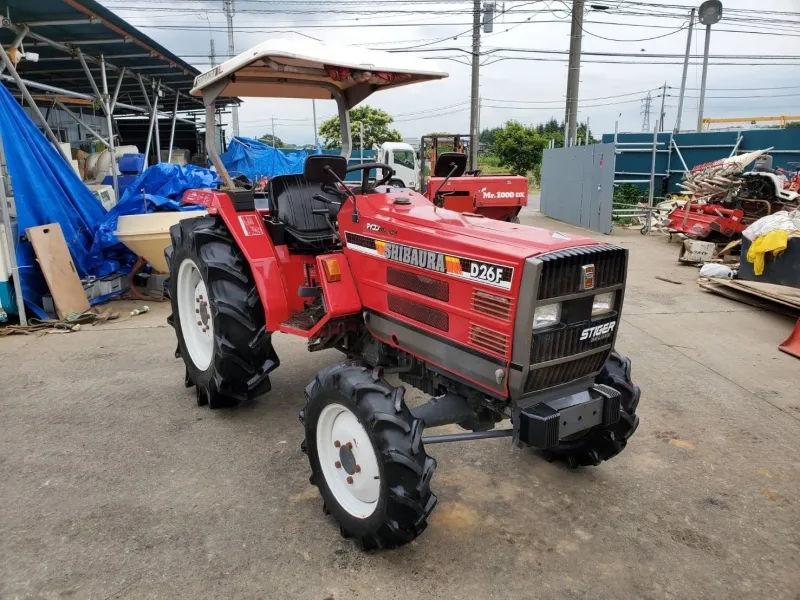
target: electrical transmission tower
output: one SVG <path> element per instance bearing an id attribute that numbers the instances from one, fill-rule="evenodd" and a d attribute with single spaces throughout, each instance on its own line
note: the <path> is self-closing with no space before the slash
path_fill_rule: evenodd
<path id="1" fill-rule="evenodd" d="M 223 0 L 223 8 L 227 20 L 228 36 L 228 50 L 229 57 L 235 56 L 234 36 L 233 27 L 233 17 L 235 13 L 235 0 Z M 239 131 L 238 108 L 235 104 L 232 107 L 232 127 L 234 136 L 239 136 Z"/>
<path id="2" fill-rule="evenodd" d="M 640 113 L 643 115 L 642 130 L 643 132 L 647 132 L 651 131 L 650 120 L 651 111 L 652 105 L 652 96 L 650 92 L 648 92 L 647 96 L 642 102 L 642 109 Z"/>

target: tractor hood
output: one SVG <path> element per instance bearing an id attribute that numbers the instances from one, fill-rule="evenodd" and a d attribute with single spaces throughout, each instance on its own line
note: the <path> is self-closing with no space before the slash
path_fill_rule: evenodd
<path id="1" fill-rule="evenodd" d="M 578 246 L 597 245 L 599 241 L 588 237 L 489 219 L 480 215 L 466 214 L 435 207 L 429 200 L 417 193 L 410 193 L 406 190 L 402 192 L 359 197 L 359 203 L 366 201 L 374 213 L 376 220 L 383 222 L 411 225 L 422 233 L 432 234 L 443 241 L 457 240 L 462 247 L 473 247 L 477 254 L 488 251 L 522 260 L 540 254 Z"/>

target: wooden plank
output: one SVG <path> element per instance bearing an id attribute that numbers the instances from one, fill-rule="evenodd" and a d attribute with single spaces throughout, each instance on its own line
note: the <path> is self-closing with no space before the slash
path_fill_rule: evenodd
<path id="1" fill-rule="evenodd" d="M 793 317 L 800 315 L 800 309 L 774 301 L 767 299 L 728 287 L 719 283 L 714 283 L 710 282 L 699 282 L 699 287 L 705 290 L 719 295 L 729 299 L 761 309 Z"/>
<path id="2" fill-rule="evenodd" d="M 733 280 L 723 282 L 724 285 L 749 293 L 774 300 L 800 308 L 800 290 L 790 287 L 761 282 L 756 282 L 745 280 Z"/>
<path id="3" fill-rule="evenodd" d="M 89 303 L 70 255 L 68 247 L 59 224 L 55 223 L 42 226 L 27 228 L 26 234 L 34 249 L 40 266 L 53 298 L 59 318 L 64 319 L 72 312 L 81 313 L 89 311 Z"/>

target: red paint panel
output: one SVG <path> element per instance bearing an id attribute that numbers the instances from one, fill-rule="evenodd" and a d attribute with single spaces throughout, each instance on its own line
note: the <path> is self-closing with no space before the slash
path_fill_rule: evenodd
<path id="1" fill-rule="evenodd" d="M 235 241 L 250 265 L 265 312 L 267 331 L 277 331 L 280 323 L 288 318 L 290 314 L 285 287 L 281 282 L 281 265 L 278 260 L 275 247 L 263 228 L 262 217 L 255 211 L 237 212 L 229 196 L 223 192 L 211 190 L 189 190 L 184 194 L 183 203 L 201 205 L 217 211 L 224 221 Z M 252 235 L 256 227 L 261 227 L 262 235 Z"/>
<path id="2" fill-rule="evenodd" d="M 316 258 L 317 264 L 317 272 L 322 285 L 326 308 L 331 318 L 340 317 L 361 312 L 362 305 L 350 266 L 343 253 L 321 255 Z M 339 263 L 342 278 L 337 282 L 328 282 L 324 274 L 324 270 L 322 266 L 322 260 L 333 259 Z"/>

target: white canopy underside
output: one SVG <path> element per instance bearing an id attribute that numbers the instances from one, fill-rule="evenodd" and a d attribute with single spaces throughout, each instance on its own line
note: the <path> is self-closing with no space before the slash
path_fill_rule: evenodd
<path id="1" fill-rule="evenodd" d="M 330 45 L 312 41 L 270 40 L 248 50 L 197 77 L 191 95 L 202 96 L 227 81 L 218 96 L 330 99 L 337 90 L 343 93 L 350 108 L 377 90 L 424 81 L 446 78 L 448 74 L 429 61 L 410 56 L 347 46 Z"/>

